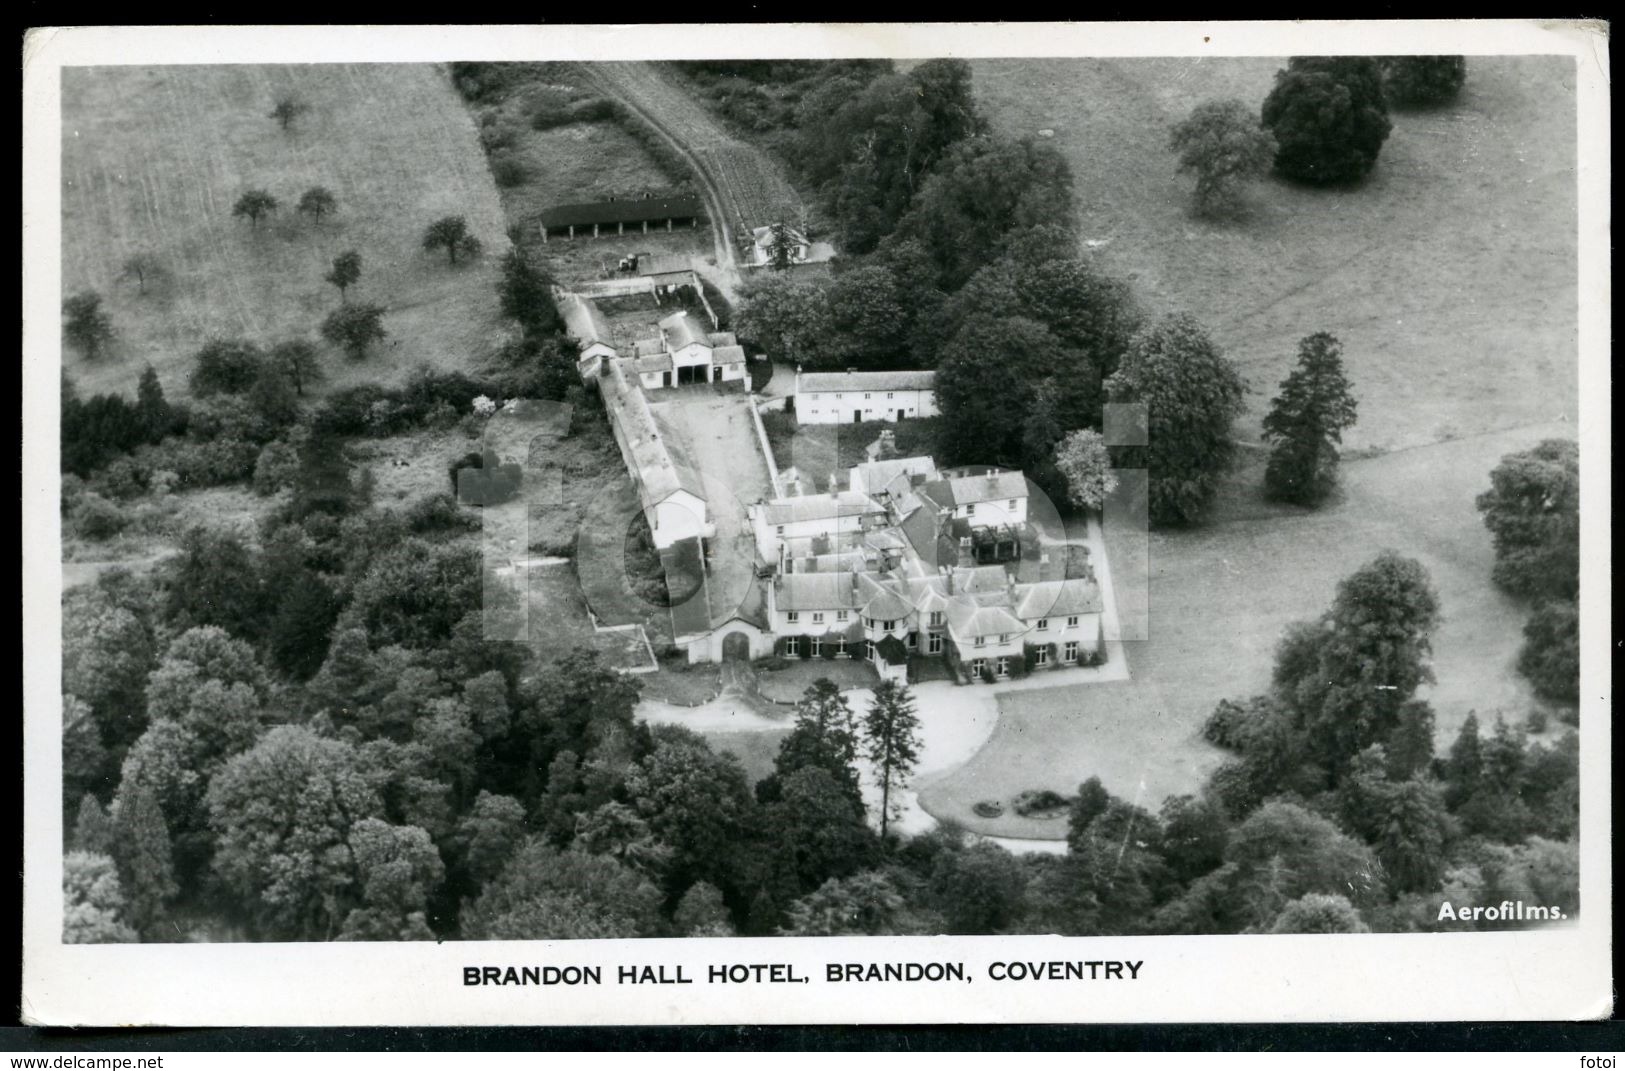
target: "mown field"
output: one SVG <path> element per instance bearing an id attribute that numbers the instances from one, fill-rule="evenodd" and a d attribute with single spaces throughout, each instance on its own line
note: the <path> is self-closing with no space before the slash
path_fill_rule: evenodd
<path id="1" fill-rule="evenodd" d="M 998 131 L 1017 137 L 1048 129 L 1075 173 L 1083 233 L 1105 269 L 1130 279 L 1151 312 L 1187 310 L 1206 323 L 1255 388 L 1243 433 L 1251 436 L 1304 336 L 1323 329 L 1339 336 L 1361 406 L 1359 423 L 1346 438 L 1352 448 L 1393 448 L 1575 416 L 1577 391 L 1575 337 L 1577 316 L 1574 71 L 1558 57 L 1471 57 L 1463 97 L 1438 111 L 1397 112 L 1373 176 L 1355 189 L 1317 190 L 1271 180 L 1256 185 L 1252 218 L 1237 224 L 1202 223 L 1187 212 L 1192 178 L 1178 175 L 1167 142 L 1169 127 L 1205 99 L 1237 98 L 1256 110 L 1284 61 L 1276 59 L 988 60 L 973 64 L 978 100 Z"/>
<path id="2" fill-rule="evenodd" d="M 350 248 L 361 252 L 365 266 L 350 298 L 383 305 L 389 338 L 366 361 L 353 363 L 324 344 L 328 386 L 393 379 L 420 362 L 443 368 L 471 368 L 503 335 L 495 299 L 496 263 L 506 243 L 501 207 L 469 116 L 441 70 L 429 65 L 362 64 L 325 66 L 195 66 L 68 69 L 63 74 L 63 282 L 65 295 L 90 288 L 102 293 L 117 333 L 112 352 L 92 365 L 66 349 L 65 364 L 83 392 L 132 391 L 143 365 L 153 363 L 171 397 L 183 396 L 192 353 L 210 336 L 239 336 L 263 343 L 317 335 L 318 326 L 340 298 L 323 277 L 333 256 Z M 480 261 L 453 269 L 420 246 L 425 225 L 446 214 L 463 214 L 487 251 Z M 282 203 L 257 229 L 230 214 L 237 197 L 248 188 L 265 188 Z M 125 258 L 140 252 L 156 256 L 168 276 L 142 297 L 134 280 L 118 278 Z M 302 191 L 317 184 L 335 193 L 339 211 L 318 225 L 293 211 Z M 268 115 L 277 96 L 291 90 L 311 107 L 286 132 Z"/>
<path id="3" fill-rule="evenodd" d="M 1201 100 L 1227 96 L 1261 102 L 1278 60 L 989 61 L 976 64 L 978 90 L 997 127 L 1013 135 L 1048 129 L 1075 169 L 1086 237 L 1108 269 L 1130 279 L 1152 312 L 1187 309 L 1207 323 L 1256 388 L 1239 434 L 1250 440 L 1303 335 L 1324 329 L 1341 337 L 1361 420 L 1345 441 L 1366 456 L 1344 461 L 1339 492 L 1317 511 L 1280 507 L 1262 500 L 1262 451 L 1245 450 L 1202 527 L 1141 535 L 1107 524 L 1106 539 L 1125 628 L 1136 615 L 1147 622 L 1145 641 L 1126 644 L 1131 684 L 1002 694 L 998 733 L 970 763 L 932 786 L 924 802 L 940 818 L 965 818 L 977 799 L 1030 787 L 1068 792 L 1095 774 L 1114 792 L 1155 807 L 1170 792 L 1196 790 L 1215 757 L 1198 733 L 1216 701 L 1267 689 L 1275 645 L 1287 623 L 1315 617 L 1331 603 L 1338 581 L 1387 548 L 1421 560 L 1439 592 L 1442 620 L 1433 637 L 1435 684 L 1422 690 L 1436 710 L 1439 746 L 1446 747 L 1470 711 L 1520 722 L 1538 702 L 1514 667 L 1527 608 L 1490 584 L 1494 550 L 1473 504 L 1499 457 L 1548 437 L 1573 436 L 1577 396 L 1575 329 L 1577 315 L 1572 71 L 1555 58 L 1472 58 L 1464 99 L 1439 113 L 1398 113 L 1374 177 L 1356 190 L 1310 191 L 1268 180 L 1255 191 L 1255 214 L 1242 224 L 1203 224 L 1187 214 L 1189 180 L 1174 175 L 1165 128 Z"/>

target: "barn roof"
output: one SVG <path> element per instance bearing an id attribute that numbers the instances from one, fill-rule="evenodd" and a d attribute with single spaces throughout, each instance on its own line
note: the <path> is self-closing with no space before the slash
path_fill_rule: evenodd
<path id="1" fill-rule="evenodd" d="M 707 348 L 712 348 L 709 334 L 697 319 L 688 315 L 685 309 L 659 321 L 658 325 L 667 349 L 674 352 L 692 344 L 697 344 Z"/>
<path id="2" fill-rule="evenodd" d="M 935 371 L 854 371 L 848 372 L 806 373 L 799 376 L 798 393 L 893 390 L 934 390 Z"/>
<path id="3" fill-rule="evenodd" d="M 745 352 L 742 346 L 734 345 L 727 345 L 715 348 L 712 352 L 712 365 L 720 366 L 745 362 Z"/>
<path id="4" fill-rule="evenodd" d="M 558 303 L 569 334 L 580 343 L 583 350 L 597 341 L 613 347 L 609 326 L 593 302 L 574 294 L 564 294 Z"/>
<path id="5" fill-rule="evenodd" d="M 701 199 L 695 194 L 673 194 L 668 196 L 622 199 L 561 205 L 545 209 L 540 215 L 540 221 L 546 228 L 612 223 L 623 223 L 697 217 L 704 215 Z"/>
<path id="6" fill-rule="evenodd" d="M 660 254 L 641 256 L 638 262 L 638 276 L 647 276 L 684 273 L 693 271 L 693 258 L 686 254 Z"/>
<path id="7" fill-rule="evenodd" d="M 868 496 L 849 492 L 835 494 L 813 495 L 771 500 L 763 506 L 765 522 L 772 525 L 883 513 L 883 509 Z"/>

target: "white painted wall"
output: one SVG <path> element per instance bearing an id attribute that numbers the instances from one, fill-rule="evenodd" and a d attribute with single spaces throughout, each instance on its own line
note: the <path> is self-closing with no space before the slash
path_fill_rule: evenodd
<path id="1" fill-rule="evenodd" d="M 698 537 L 707 534 L 706 502 L 686 490 L 678 490 L 646 512 L 656 547 L 662 549 L 684 539 Z"/>
<path id="2" fill-rule="evenodd" d="M 864 420 L 884 420 L 896 422 L 898 409 L 903 409 L 905 419 L 938 416 L 934 390 L 928 389 L 888 391 L 856 391 L 803 393 L 796 396 L 795 410 L 798 424 L 852 423 L 859 412 Z"/>

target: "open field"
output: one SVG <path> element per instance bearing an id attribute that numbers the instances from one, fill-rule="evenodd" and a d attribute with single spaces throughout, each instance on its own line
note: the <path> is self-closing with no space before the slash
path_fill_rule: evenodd
<path id="1" fill-rule="evenodd" d="M 87 288 L 101 292 L 118 336 L 111 353 L 92 366 L 67 349 L 64 363 L 84 392 L 132 391 L 144 364 L 154 364 L 170 397 L 185 396 L 191 355 L 210 336 L 239 336 L 263 343 L 316 335 L 318 324 L 338 303 L 338 293 L 322 279 L 333 256 L 348 249 L 360 252 L 365 265 L 351 298 L 383 305 L 389 338 L 364 362 L 353 363 L 323 344 L 328 387 L 391 379 L 420 362 L 447 369 L 471 369 L 503 335 L 494 294 L 496 260 L 506 244 L 501 208 L 471 121 L 440 70 L 430 65 L 359 64 L 322 66 L 186 66 L 65 69 L 63 76 L 63 278 L 65 295 Z M 482 260 L 449 268 L 444 255 L 421 250 L 423 228 L 448 213 L 464 215 L 487 251 Z M 157 256 L 168 276 L 141 296 L 134 281 L 118 278 L 124 259 L 139 252 Z M 257 229 L 230 214 L 238 195 L 262 187 L 282 203 Z M 304 189 L 325 185 L 337 198 L 337 213 L 317 225 L 293 211 Z M 294 91 L 311 107 L 286 133 L 266 113 L 284 91 Z"/>
<path id="2" fill-rule="evenodd" d="M 1191 178 L 1176 174 L 1167 131 L 1201 101 L 1232 96 L 1257 109 L 1284 61 L 1275 59 L 990 60 L 973 63 L 979 101 L 999 132 L 1020 137 L 1046 128 L 1074 171 L 1083 233 L 1105 269 L 1129 279 L 1151 312 L 1189 311 L 1208 326 L 1255 388 L 1242 434 L 1256 439 L 1257 422 L 1296 356 L 1297 340 L 1321 329 L 1339 336 L 1360 405 L 1360 422 L 1346 437 L 1349 448 L 1396 448 L 1481 432 L 1575 418 L 1577 293 L 1574 83 L 1572 65 L 1556 57 L 1474 57 L 1462 99 L 1439 112 L 1398 112 L 1374 174 L 1357 189 L 1315 190 L 1270 179 L 1254 187 L 1254 215 L 1240 224 L 1208 224 L 1188 214 Z"/>

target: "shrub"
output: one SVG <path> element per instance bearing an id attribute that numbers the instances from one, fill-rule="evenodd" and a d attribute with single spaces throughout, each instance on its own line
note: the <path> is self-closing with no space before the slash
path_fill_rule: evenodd
<path id="1" fill-rule="evenodd" d="M 544 130 L 569 124 L 575 121 L 568 92 L 558 87 L 545 86 L 532 89 L 526 96 L 529 121 L 533 129 Z"/>
<path id="2" fill-rule="evenodd" d="M 983 800 L 973 804 L 973 812 L 980 817 L 987 818 L 995 818 L 1001 816 L 1004 811 L 1003 805 L 996 801 Z"/>
<path id="3" fill-rule="evenodd" d="M 101 541 L 112 537 L 124 529 L 129 522 L 129 518 L 118 505 L 93 491 L 85 491 L 78 495 L 71 517 L 73 528 L 80 537 L 93 541 Z"/>
<path id="4" fill-rule="evenodd" d="M 1275 168 L 1280 174 L 1296 181 L 1323 185 L 1355 182 L 1370 172 L 1391 129 L 1380 73 L 1375 60 L 1359 57 L 1293 57 L 1285 70 L 1277 72 L 1275 85 L 1262 107 L 1262 121 L 1276 139 Z"/>
<path id="5" fill-rule="evenodd" d="M 1051 790 L 1027 790 L 1018 794 L 1013 801 L 1013 808 L 1018 815 L 1029 817 L 1046 812 L 1053 812 L 1069 806 L 1070 802 L 1067 798 Z"/>
<path id="6" fill-rule="evenodd" d="M 129 456 L 121 456 L 115 458 L 94 476 L 89 485 L 93 491 L 108 498 L 123 501 L 138 497 L 148 489 L 150 470 L 147 466 Z"/>
<path id="7" fill-rule="evenodd" d="M 471 452 L 453 463 L 449 470 L 453 491 L 461 503 L 475 506 L 496 505 L 510 500 L 519 491 L 523 478 L 523 467 L 517 462 L 502 462 L 494 452 Z"/>
<path id="8" fill-rule="evenodd" d="M 1398 56 L 1384 58 L 1381 62 L 1386 96 L 1394 104 L 1421 107 L 1448 103 L 1459 95 L 1466 79 L 1466 61 L 1464 56 Z"/>
<path id="9" fill-rule="evenodd" d="M 1244 748 L 1250 721 L 1249 711 L 1244 707 L 1228 699 L 1222 699 L 1205 722 L 1203 728 L 1203 737 L 1217 746 L 1238 752 Z"/>
<path id="10" fill-rule="evenodd" d="M 1563 600 L 1554 600 L 1538 606 L 1524 627 L 1525 642 L 1518 659 L 1518 670 L 1531 681 L 1537 696 L 1566 702 L 1577 702 L 1579 693 L 1579 635 L 1577 609 L 1574 603 Z"/>
<path id="11" fill-rule="evenodd" d="M 279 440 L 268 444 L 261 449 L 255 465 L 252 481 L 254 492 L 263 496 L 270 496 L 292 485 L 299 471 L 299 452 L 288 442 Z"/>
<path id="12" fill-rule="evenodd" d="M 1526 728 L 1529 733 L 1538 735 L 1545 732 L 1549 724 L 1549 717 L 1547 711 L 1541 708 L 1535 708 L 1530 711 L 1526 718 Z"/>
<path id="13" fill-rule="evenodd" d="M 441 492 L 424 496 L 414 501 L 405 511 L 404 518 L 408 528 L 415 534 L 439 532 L 458 532 L 478 530 L 482 525 L 479 519 L 460 507 L 454 494 Z"/>
<path id="14" fill-rule="evenodd" d="M 506 151 L 502 151 L 490 155 L 490 168 L 494 180 L 499 187 L 509 188 L 523 184 L 529 176 L 528 169 L 518 157 Z"/>

